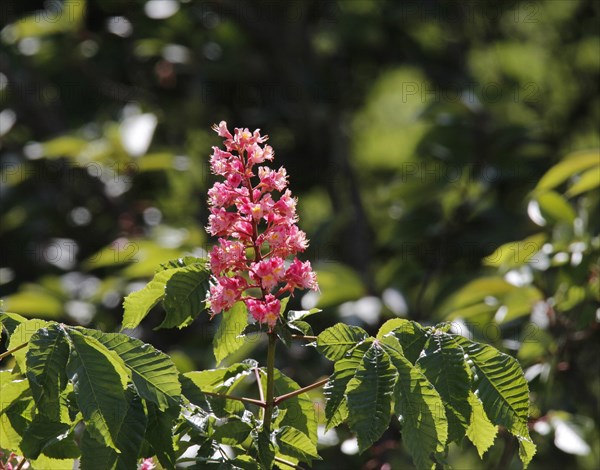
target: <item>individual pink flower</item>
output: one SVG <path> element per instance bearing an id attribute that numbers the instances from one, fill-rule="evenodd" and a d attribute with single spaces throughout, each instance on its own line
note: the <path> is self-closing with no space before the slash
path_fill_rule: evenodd
<path id="1" fill-rule="evenodd" d="M 290 265 L 285 274 L 285 279 L 287 282 L 287 286 L 292 289 L 296 288 L 318 290 L 318 286 L 315 272 L 312 269 L 310 261 L 303 262 L 295 258 Z"/>
<path id="2" fill-rule="evenodd" d="M 240 300 L 242 292 L 248 287 L 246 280 L 240 276 L 228 277 L 225 276 L 217 278 L 217 283 L 211 286 L 207 300 L 210 304 L 210 308 L 214 315 L 222 311 L 226 311 L 232 308 L 235 303 Z"/>
<path id="3" fill-rule="evenodd" d="M 250 278 L 261 285 L 263 289 L 269 291 L 277 285 L 283 278 L 285 273 L 284 262 L 282 258 L 274 256 L 270 258 L 262 260 L 256 263 L 252 263 L 250 267 Z"/>
<path id="4" fill-rule="evenodd" d="M 270 192 L 275 189 L 279 191 L 283 191 L 287 185 L 287 174 L 285 168 L 281 167 L 277 172 L 265 166 L 260 166 L 258 172 L 258 176 L 260 180 L 260 185 L 264 191 Z"/>
<path id="5" fill-rule="evenodd" d="M 214 274 L 219 275 L 225 271 L 236 270 L 244 270 L 246 259 L 246 248 L 243 243 L 236 241 L 231 241 L 221 238 L 218 239 L 219 245 L 215 245 L 210 252 L 209 257 L 211 270 Z"/>
<path id="6" fill-rule="evenodd" d="M 271 294 L 267 294 L 264 299 L 258 299 L 250 298 L 245 300 L 248 311 L 252 316 L 255 319 L 261 323 L 267 323 L 271 328 L 275 326 L 280 314 L 281 305 L 280 300 Z"/>
<path id="7" fill-rule="evenodd" d="M 239 214 L 232 212 L 228 212 L 223 208 L 210 208 L 211 214 L 208 219 L 209 224 L 207 229 L 210 234 L 214 236 L 219 236 L 226 235 L 231 226 L 239 219 Z"/>

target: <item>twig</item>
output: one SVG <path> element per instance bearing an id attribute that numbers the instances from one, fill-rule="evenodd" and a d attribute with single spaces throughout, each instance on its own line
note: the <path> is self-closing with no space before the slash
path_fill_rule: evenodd
<path id="1" fill-rule="evenodd" d="M 0 355 L 0 360 L 1 360 L 19 350 L 25 348 L 28 344 L 27 342 L 16 347 L 1 354 Z"/>
<path id="2" fill-rule="evenodd" d="M 230 399 L 240 401 L 247 403 L 256 405 L 260 407 L 265 407 L 266 403 L 263 401 L 245 397 L 240 397 L 212 392 L 202 391 L 203 394 L 215 397 Z"/>
<path id="3" fill-rule="evenodd" d="M 326 378 L 307 386 L 289 393 L 276 397 L 274 401 L 274 405 L 277 405 L 282 402 L 288 399 L 308 391 L 321 386 L 328 382 L 329 378 Z"/>
<path id="4" fill-rule="evenodd" d="M 298 339 L 310 341 L 315 341 L 317 340 L 317 336 L 299 335 L 295 335 L 293 334 L 291 335 L 293 339 Z"/>
<path id="5" fill-rule="evenodd" d="M 293 463 L 279 457 L 274 457 L 274 460 L 280 463 L 287 465 L 292 468 L 302 470 L 302 467 L 299 466 L 294 464 Z"/>
<path id="6" fill-rule="evenodd" d="M 15 469 L 16 470 L 21 470 L 27 460 L 24 456 L 23 458 Z"/>

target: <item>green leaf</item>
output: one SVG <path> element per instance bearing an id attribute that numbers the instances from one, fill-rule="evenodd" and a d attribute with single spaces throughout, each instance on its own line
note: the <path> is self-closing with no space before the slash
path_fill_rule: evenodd
<path id="1" fill-rule="evenodd" d="M 273 465 L 275 454 L 275 447 L 269 436 L 266 432 L 254 430 L 252 434 L 253 447 L 255 448 L 262 469 L 266 470 L 270 470 Z"/>
<path id="2" fill-rule="evenodd" d="M 597 165 L 599 157 L 597 152 L 586 151 L 573 154 L 568 156 L 557 164 L 549 169 L 539 181 L 535 190 L 546 190 L 554 188 L 569 178 L 582 171 Z"/>
<path id="3" fill-rule="evenodd" d="M 122 328 L 136 328 L 140 323 L 148 314 L 153 307 L 164 297 L 166 283 L 172 276 L 182 268 L 172 268 L 156 273 L 154 277 L 145 287 L 138 291 L 130 293 L 125 299 L 123 304 L 124 312 Z"/>
<path id="4" fill-rule="evenodd" d="M 428 333 L 418 323 L 405 319 L 395 318 L 384 323 L 377 334 L 377 339 L 380 340 L 391 332 L 399 342 L 404 356 L 414 364 L 418 358 L 428 338 Z"/>
<path id="5" fill-rule="evenodd" d="M 209 289 L 209 280 L 210 274 L 204 266 L 196 264 L 182 268 L 175 273 L 167 280 L 164 299 L 164 307 L 166 311 L 166 316 L 164 320 L 157 328 L 168 328 L 177 327 L 180 329 L 187 326 L 206 308 L 205 303 L 206 294 Z"/>
<path id="6" fill-rule="evenodd" d="M 230 310 L 221 314 L 221 321 L 213 340 L 213 350 L 217 363 L 220 364 L 224 359 L 238 350 L 244 345 L 245 339 L 242 335 L 242 333 L 248 324 L 248 315 L 246 307 L 243 302 L 237 302 Z"/>
<path id="7" fill-rule="evenodd" d="M 429 339 L 422 355 L 416 363 L 444 401 L 445 408 L 448 421 L 448 441 L 460 442 L 464 436 L 472 413 L 469 398 L 471 391 L 471 371 L 465 361 L 463 349 L 453 341 L 453 337 L 447 334 L 433 334 Z"/>
<path id="8" fill-rule="evenodd" d="M 176 460 L 173 439 L 173 427 L 179 414 L 179 407 L 170 408 L 161 412 L 154 403 L 150 402 L 146 404 L 147 408 L 147 425 L 145 435 L 145 439 L 152 447 L 156 456 L 163 467 L 168 468 L 175 468 L 175 458 Z"/>
<path id="9" fill-rule="evenodd" d="M 211 416 L 211 427 L 212 431 L 210 437 L 220 443 L 233 446 L 242 444 L 247 439 L 253 427 L 249 423 L 236 416 L 231 416 L 231 417 L 220 419 Z"/>
<path id="10" fill-rule="evenodd" d="M 299 310 L 301 311 L 290 310 L 287 315 L 287 318 L 288 322 L 294 322 L 305 319 L 307 317 L 320 312 L 323 310 L 317 308 L 313 308 L 309 310 Z"/>
<path id="11" fill-rule="evenodd" d="M 535 198 L 538 202 L 542 217 L 554 223 L 559 222 L 573 223 L 576 216 L 575 210 L 573 208 L 561 195 L 554 191 L 546 191 L 541 193 L 536 194 Z"/>
<path id="12" fill-rule="evenodd" d="M 326 421 L 326 431 L 341 424 L 348 418 L 348 412 L 346 394 L 346 390 L 348 383 L 354 376 L 361 362 L 366 351 L 371 347 L 372 339 L 368 339 L 352 350 L 349 356 L 335 362 L 333 373 L 324 387 L 323 392 L 326 399 L 325 413 Z"/>
<path id="13" fill-rule="evenodd" d="M 161 263 L 160 266 L 157 270 L 157 272 L 174 268 L 180 268 L 189 266 L 198 264 L 197 265 L 206 266 L 206 259 L 190 256 L 185 256 L 179 258 L 170 260 L 165 263 Z"/>
<path id="14" fill-rule="evenodd" d="M 569 197 L 573 197 L 600 187 L 600 165 L 588 170 L 581 174 L 578 180 L 566 191 L 565 195 Z M 600 156 L 599 159 L 600 162 Z"/>
<path id="15" fill-rule="evenodd" d="M 18 325 L 28 320 L 19 314 L 6 312 L 2 312 L 0 315 L 0 323 L 6 332 L 9 338 L 11 336 Z"/>
<path id="16" fill-rule="evenodd" d="M 316 344 L 318 351 L 332 361 L 336 361 L 340 359 L 351 349 L 368 337 L 366 331 L 359 327 L 347 325 L 342 323 L 340 323 L 328 328 L 318 335 Z"/>
<path id="17" fill-rule="evenodd" d="M 395 391 L 395 411 L 399 418 L 402 425 L 402 434 L 403 442 L 410 453 L 417 468 L 422 469 L 434 469 L 435 463 L 430 456 L 435 453 L 444 451 L 448 437 L 447 422 L 442 399 L 431 383 L 427 379 L 418 368 L 414 367 L 409 360 L 399 353 L 401 348 L 396 337 L 389 335 L 380 340 L 383 346 L 397 370 L 398 374 Z"/>
<path id="18" fill-rule="evenodd" d="M 473 392 L 470 392 L 469 397 L 469 402 L 471 406 L 471 414 L 469 426 L 466 431 L 466 435 L 476 448 L 481 459 L 485 453 L 492 445 L 498 432 L 498 427 L 492 424 L 486 414 L 482 403 Z"/>
<path id="19" fill-rule="evenodd" d="M 23 436 L 23 439 L 20 445 L 23 455 L 29 459 L 37 459 L 41 453 L 45 448 L 55 444 L 66 437 L 69 432 L 70 428 L 69 424 L 51 421 L 41 415 L 37 415 L 28 427 Z M 77 455 L 72 456 L 70 457 L 76 457 Z"/>
<path id="20" fill-rule="evenodd" d="M 132 380 L 140 397 L 155 403 L 163 410 L 171 406 L 178 406 L 181 393 L 181 385 L 178 379 L 179 373 L 169 356 L 159 351 L 150 345 L 136 339 L 123 334 L 113 333 L 104 333 L 94 330 L 80 328 L 79 331 L 88 336 L 92 336 L 109 349 L 117 354 L 131 373 Z"/>
<path id="21" fill-rule="evenodd" d="M 392 407 L 392 397 L 398 373 L 391 363 L 388 355 L 376 340 L 366 352 L 354 376 L 349 382 L 346 388 L 348 412 L 348 419 L 351 430 L 357 434 L 359 448 L 361 453 L 379 439 L 388 426 Z"/>
<path id="22" fill-rule="evenodd" d="M 519 455 L 520 459 L 523 464 L 524 469 L 526 469 L 536 453 L 536 447 L 534 443 L 529 439 L 521 437 L 518 437 L 519 445 Z"/>
<path id="23" fill-rule="evenodd" d="M 509 269 L 521 266 L 525 264 L 531 260 L 535 254 L 539 252 L 547 239 L 547 235 L 543 233 L 539 233 L 518 241 L 506 243 L 497 248 L 493 253 L 486 257 L 483 261 L 484 265 L 494 267 L 500 268 L 505 271 Z M 482 278 L 472 282 L 473 289 L 482 287 L 485 291 L 486 286 L 482 285 L 484 283 L 493 284 L 495 278 Z M 492 295 L 503 292 L 502 284 L 498 285 L 491 285 L 487 295 Z M 476 295 L 477 290 L 470 291 Z M 459 292 L 463 292 L 462 288 Z"/>
<path id="24" fill-rule="evenodd" d="M 474 381 L 474 385 L 478 397 L 482 402 L 487 415 L 492 423 L 506 427 L 508 431 L 524 442 L 524 457 L 528 458 L 535 453 L 535 447 L 531 441 L 528 430 L 529 400 L 528 384 L 516 359 L 497 350 L 491 346 L 474 342 L 460 336 L 456 336 L 455 341 L 462 346 L 475 368 L 476 377 Z"/>
<path id="25" fill-rule="evenodd" d="M 114 439 L 118 452 L 108 447 L 101 446 L 87 427 L 83 435 L 81 445 L 81 470 L 104 469 L 130 470 L 136 468 L 144 437 L 147 420 L 141 399 L 128 389 L 126 405 L 123 414 L 119 416 L 120 425 Z"/>
<path id="26" fill-rule="evenodd" d="M 26 355 L 29 348 L 29 342 L 32 336 L 40 329 L 48 325 L 47 321 L 36 319 L 31 319 L 19 324 L 13 332 L 8 343 L 7 350 L 13 349 L 26 343 L 26 346 L 12 354 L 20 371 L 25 373 L 26 369 Z"/>
<path id="27" fill-rule="evenodd" d="M 317 441 L 317 414 L 313 402 L 307 393 L 302 393 L 296 396 L 282 402 L 277 405 L 278 410 L 286 410 L 286 414 L 281 421 L 281 426 L 288 425 L 300 431 L 308 436 L 315 445 Z M 301 387 L 294 381 L 276 369 L 274 371 L 274 390 L 275 396 L 279 396 L 299 390 Z M 263 390 L 266 390 L 266 372 L 264 368 L 261 371 L 261 379 Z"/>
<path id="28" fill-rule="evenodd" d="M 125 389 L 127 381 L 127 374 L 122 371 L 120 365 L 115 364 L 114 357 L 98 340 L 70 329 L 69 334 L 73 352 L 67 368 L 67 373 L 74 386 L 74 391 L 78 406 L 82 413 L 87 430 L 94 439 L 108 447 L 117 450 L 116 441 L 128 406 L 125 396 Z"/>
<path id="29" fill-rule="evenodd" d="M 19 445 L 26 429 L 30 423 L 34 402 L 30 392 L 28 381 L 20 379 L 13 380 L 12 371 L 0 371 L 0 416 L 0 442 L 3 449 L 19 453 Z"/>
<path id="30" fill-rule="evenodd" d="M 67 384 L 67 379 L 65 371 L 70 352 L 69 345 L 61 328 L 58 324 L 54 323 L 45 328 L 39 329 L 30 339 L 28 351 L 26 355 L 27 375 L 33 396 L 39 413 L 54 421 L 60 421 L 60 394 Z"/>
<path id="31" fill-rule="evenodd" d="M 225 394 L 231 394 L 244 378 L 251 374 L 257 365 L 256 361 L 251 360 L 247 360 L 241 363 L 235 364 L 227 368 L 188 372 L 180 376 L 183 390 L 183 395 L 191 402 L 214 413 L 220 417 L 224 417 L 230 414 L 242 414 L 245 408 L 241 402 L 234 400 L 205 395 L 203 392 L 215 392 Z"/>
<path id="32" fill-rule="evenodd" d="M 277 443 L 281 452 L 296 458 L 304 462 L 311 463 L 313 459 L 320 459 L 315 444 L 303 433 L 289 426 L 282 426 L 275 434 Z"/>

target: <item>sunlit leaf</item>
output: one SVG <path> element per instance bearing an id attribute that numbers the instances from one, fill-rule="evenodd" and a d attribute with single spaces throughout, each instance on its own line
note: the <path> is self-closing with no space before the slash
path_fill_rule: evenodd
<path id="1" fill-rule="evenodd" d="M 242 335 L 242 333 L 248 324 L 248 315 L 246 307 L 243 302 L 237 302 L 231 309 L 221 314 L 221 322 L 213 340 L 213 351 L 218 365 L 228 356 L 235 352 L 244 345 L 245 339 Z"/>
<path id="2" fill-rule="evenodd" d="M 435 453 L 444 451 L 448 437 L 448 426 L 442 399 L 436 390 L 419 369 L 414 366 L 399 352 L 401 349 L 396 338 L 392 336 L 386 336 L 381 341 L 398 373 L 395 391 L 395 412 L 399 417 L 403 441 L 411 455 L 417 468 L 422 469 L 435 469 L 435 463 L 431 457 Z"/>
<path id="3" fill-rule="evenodd" d="M 362 328 L 339 323 L 329 328 L 328 328 L 318 335 L 316 344 L 317 350 L 326 356 L 330 360 L 335 361 L 342 358 L 346 353 L 360 342 L 369 336 Z"/>
<path id="4" fill-rule="evenodd" d="M 435 388 L 444 402 L 448 424 L 448 440 L 459 442 L 464 437 L 472 412 L 469 400 L 469 395 L 471 391 L 471 372 L 465 361 L 464 352 L 460 346 L 456 344 L 451 336 L 447 334 L 433 334 L 429 339 L 421 357 L 417 360 L 417 364 L 427 378 Z"/>
<path id="5" fill-rule="evenodd" d="M 346 391 L 348 411 L 348 420 L 351 430 L 356 433 L 360 451 L 363 452 L 373 444 L 383 433 L 388 428 L 392 406 L 392 397 L 398 373 L 391 363 L 388 355 L 378 342 L 374 342 L 364 355 L 354 376 L 348 383 Z"/>
<path id="6" fill-rule="evenodd" d="M 486 414 L 482 403 L 473 392 L 470 392 L 469 397 L 469 403 L 471 406 L 471 415 L 469 425 L 466 431 L 466 435 L 476 448 L 481 458 L 483 458 L 484 453 L 492 446 L 498 431 L 498 427 L 492 424 Z"/>
<path id="7" fill-rule="evenodd" d="M 61 328 L 58 324 L 54 323 L 40 329 L 31 337 L 26 357 L 27 369 L 27 375 L 33 396 L 40 414 L 44 415 L 54 421 L 60 421 L 60 404 L 59 397 L 67 382 L 65 370 L 69 357 L 69 345 Z"/>
<path id="8" fill-rule="evenodd" d="M 193 265 L 180 269 L 167 280 L 164 298 L 164 307 L 167 315 L 158 328 L 170 328 L 175 327 L 182 328 L 189 325 L 200 313 L 206 309 L 205 300 L 209 287 L 209 278 L 210 274 L 203 265 Z"/>

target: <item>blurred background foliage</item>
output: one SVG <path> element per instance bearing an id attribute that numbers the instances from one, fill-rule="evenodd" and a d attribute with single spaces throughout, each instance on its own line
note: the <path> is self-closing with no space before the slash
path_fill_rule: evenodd
<path id="1" fill-rule="evenodd" d="M 293 191 L 299 198 L 300 224 L 312 241 L 306 256 L 318 267 L 321 292 L 294 299 L 294 308 L 320 306 L 324 312 L 311 318 L 316 332 L 340 320 L 374 330 L 387 319 L 399 315 L 426 323 L 452 320 L 454 330 L 504 349 L 521 360 L 532 392 L 531 429 L 539 451 L 530 468 L 599 468 L 600 207 L 600 66 L 599 1 L 589 0 L 457 2 L 453 1 L 315 0 L 268 1 L 118 0 L 8 0 L 0 4 L 1 244 L 0 292 L 5 310 L 113 331 L 119 329 L 124 295 L 143 286 L 159 264 L 188 253 L 202 256 L 213 241 L 206 236 L 206 191 L 213 181 L 207 167 L 211 146 L 219 144 L 209 125 L 224 119 L 232 126 L 258 128 L 270 134 L 278 165 L 287 167 Z M 361 456 L 346 428 L 322 436 L 322 460 L 315 468 L 410 469 L 410 460 L 402 446 L 398 423 L 394 423 L 378 444 Z M 187 330 L 154 330 L 162 316 L 159 311 L 132 333 L 169 353 L 182 371 L 215 367 L 210 346 L 215 327 L 204 314 Z M 518 468 L 515 442 L 503 434 L 481 464 L 469 443 L 451 452 L 447 461 L 457 468 Z M 280 356 L 277 365 L 303 385 L 330 372 L 332 367 L 306 348 L 296 345 Z M 264 344 L 252 341 L 238 356 L 264 356 Z M 322 414 L 322 396 L 316 391 L 315 412 Z"/>

